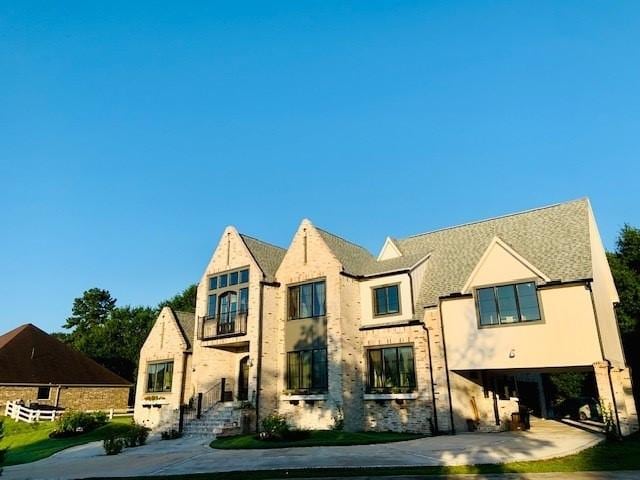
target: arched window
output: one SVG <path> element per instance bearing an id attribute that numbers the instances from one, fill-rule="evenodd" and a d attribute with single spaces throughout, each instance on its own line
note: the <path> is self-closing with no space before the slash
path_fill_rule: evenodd
<path id="1" fill-rule="evenodd" d="M 218 334 L 230 333 L 234 333 L 234 327 L 238 306 L 237 296 L 236 292 L 226 292 L 220 296 L 219 310 L 218 315 L 219 319 L 218 324 Z"/>

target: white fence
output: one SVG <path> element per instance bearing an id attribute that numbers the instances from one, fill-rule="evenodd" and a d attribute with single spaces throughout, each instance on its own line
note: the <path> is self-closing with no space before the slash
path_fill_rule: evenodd
<path id="1" fill-rule="evenodd" d="M 14 402 L 8 401 L 5 407 L 5 416 L 13 419 L 16 421 L 21 421 L 31 423 L 42 421 L 53 421 L 60 416 L 65 412 L 58 410 L 42 410 L 32 409 Z M 103 410 L 108 416 L 110 420 L 116 417 L 121 417 L 130 416 L 134 413 L 132 408 L 126 409 L 115 409 Z M 92 410 L 91 412 L 96 412 L 100 410 Z"/>

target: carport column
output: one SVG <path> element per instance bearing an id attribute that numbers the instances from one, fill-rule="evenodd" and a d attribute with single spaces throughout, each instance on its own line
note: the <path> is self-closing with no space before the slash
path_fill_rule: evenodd
<path id="1" fill-rule="evenodd" d="M 607 407 L 611 408 L 614 422 L 618 423 L 620 435 L 626 436 L 638 430 L 638 418 L 635 406 L 631 385 L 630 373 L 628 368 L 621 368 L 611 367 L 607 361 L 593 363 L 599 398 Z"/>
<path id="2" fill-rule="evenodd" d="M 437 411 L 437 426 L 440 433 L 452 433 L 450 393 L 445 357 L 445 348 L 440 317 L 439 308 L 425 308 L 425 325 L 429 332 L 429 337 L 431 353 L 431 366 L 433 377 L 433 392 L 435 399 L 434 403 Z"/>

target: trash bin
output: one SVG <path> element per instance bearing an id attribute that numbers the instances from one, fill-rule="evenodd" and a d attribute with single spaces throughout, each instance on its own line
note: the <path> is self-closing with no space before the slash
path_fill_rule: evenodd
<path id="1" fill-rule="evenodd" d="M 513 431 L 519 431 L 523 429 L 523 426 L 521 416 L 519 412 L 513 412 L 511 416 L 511 420 L 510 429 Z"/>
<path id="2" fill-rule="evenodd" d="M 529 408 L 524 405 L 520 405 L 519 408 L 519 414 L 520 420 L 522 427 L 523 430 L 529 430 L 530 428 L 530 412 Z"/>

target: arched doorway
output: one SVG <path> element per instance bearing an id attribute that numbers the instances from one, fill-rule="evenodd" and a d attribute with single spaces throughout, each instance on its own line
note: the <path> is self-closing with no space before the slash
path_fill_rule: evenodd
<path id="1" fill-rule="evenodd" d="M 248 400 L 249 380 L 249 356 L 245 356 L 240 360 L 238 378 L 238 400 L 243 401 Z"/>

